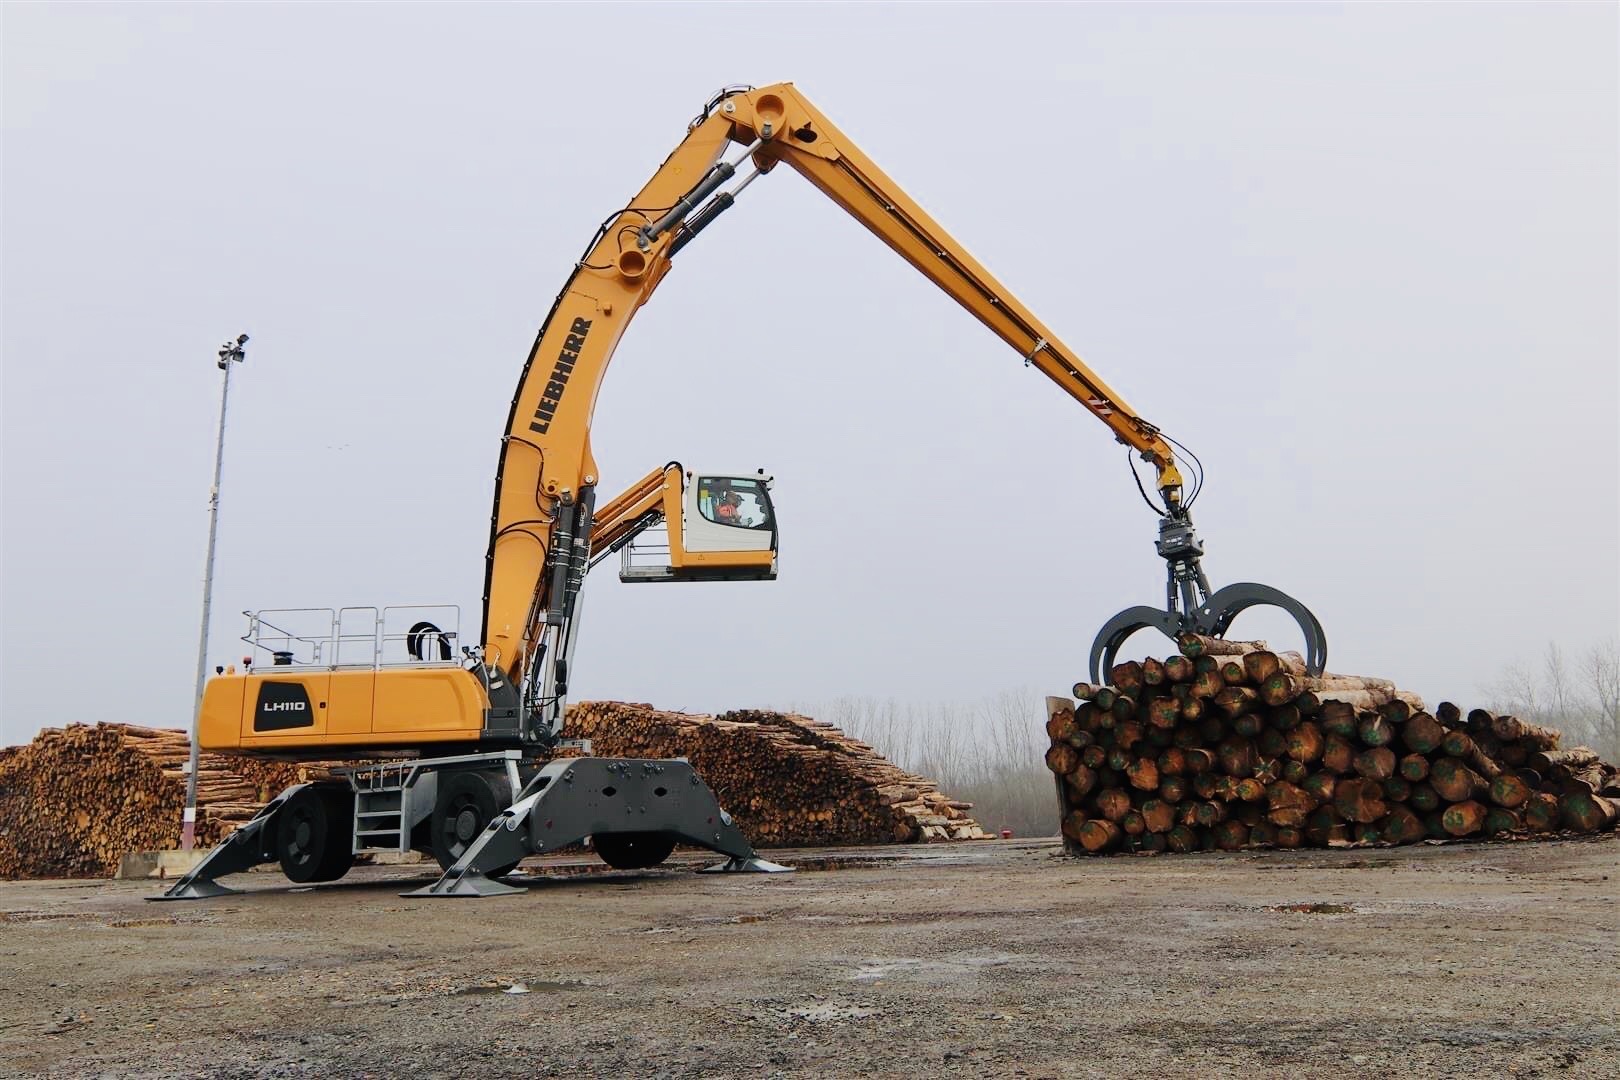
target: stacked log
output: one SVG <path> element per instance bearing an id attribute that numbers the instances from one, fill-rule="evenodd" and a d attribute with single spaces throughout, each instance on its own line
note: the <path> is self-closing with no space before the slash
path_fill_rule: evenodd
<path id="1" fill-rule="evenodd" d="M 1467 713 L 1445 701 L 1430 715 L 1420 698 L 1378 678 L 1336 675 L 1309 676 L 1299 654 L 1271 652 L 1263 642 L 1236 642 L 1184 634 L 1177 657 L 1125 662 L 1112 668 L 1108 685 L 1076 684 L 1073 698 L 1048 698 L 1048 765 L 1057 778 L 1061 832 L 1069 852 L 1234 850 L 1243 848 L 1415 843 L 1420 840 L 1533 836 L 1614 828 L 1620 818 L 1620 771 L 1587 748 L 1559 749 L 1559 732 L 1479 709 Z"/>
<path id="2" fill-rule="evenodd" d="M 687 757 L 749 839 L 757 846 L 813 846 L 980 839 L 989 837 L 967 813 L 972 805 L 948 798 L 932 781 L 901 769 L 864 742 L 852 738 L 832 724 L 797 715 L 758 711 L 733 711 L 716 716 L 660 711 L 649 705 L 585 701 L 568 707 L 566 729 L 568 736 L 591 740 L 595 756 Z"/>
<path id="3" fill-rule="evenodd" d="M 77 725 L 44 731 L 27 745 L 9 749 L 0 759 L 0 878 L 109 876 L 129 851 L 175 849 L 179 845 L 189 747 L 186 732 L 123 724 Z M 197 845 L 211 846 L 252 817 L 270 797 L 288 785 L 326 773 L 322 765 L 298 765 L 204 754 L 199 759 Z"/>

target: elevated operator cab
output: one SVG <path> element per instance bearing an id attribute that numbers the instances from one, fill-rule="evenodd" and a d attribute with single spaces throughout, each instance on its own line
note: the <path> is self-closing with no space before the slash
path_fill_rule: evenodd
<path id="1" fill-rule="evenodd" d="M 677 468 L 670 471 L 681 478 L 681 498 L 665 498 L 661 532 L 649 526 L 643 534 L 632 537 L 621 549 L 620 580 L 630 582 L 775 580 L 777 572 L 778 529 L 770 491 L 773 479 L 760 471 L 754 474 L 680 473 Z"/>

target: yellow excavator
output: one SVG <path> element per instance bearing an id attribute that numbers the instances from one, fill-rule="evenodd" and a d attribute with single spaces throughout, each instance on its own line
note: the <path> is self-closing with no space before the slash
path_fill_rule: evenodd
<path id="1" fill-rule="evenodd" d="M 1189 492 L 1173 448 L 1185 449 L 1130 407 L 790 84 L 723 89 L 692 120 L 685 137 L 631 202 L 603 220 L 549 311 L 523 369 L 502 440 L 487 553 L 480 640 L 463 646 L 454 609 L 369 608 L 252 614 L 246 639 L 254 649 L 241 671 L 221 668 L 205 689 L 199 720 L 200 744 L 207 751 L 307 759 L 416 755 L 349 770 L 341 781 L 290 788 L 166 894 L 169 899 L 219 894 L 214 878 L 274 858 L 294 881 L 332 880 L 363 850 L 432 850 L 446 872 L 424 895 L 483 895 L 511 890 L 494 880 L 523 857 L 587 837 L 612 866 L 655 866 L 679 838 L 724 852 L 728 869 L 767 869 L 687 764 L 579 757 L 538 764 L 560 741 L 583 581 L 592 565 L 618 551 L 624 581 L 768 580 L 775 577 L 778 540 L 770 477 L 763 474 L 689 472 L 673 461 L 602 505 L 589 434 L 598 391 L 620 337 L 684 249 L 731 207 L 751 183 L 784 162 L 881 239 L 1091 413 L 1155 470 L 1158 550 L 1169 566 L 1166 605 L 1129 608 L 1107 622 L 1091 646 L 1092 676 L 1103 674 L 1128 636 L 1141 629 L 1221 635 L 1240 611 L 1259 604 L 1281 606 L 1300 623 L 1311 671 L 1322 670 L 1327 646 L 1320 624 L 1300 602 L 1268 586 L 1242 582 L 1213 592 L 1201 566 L 1203 549 L 1189 517 L 1203 477 L 1198 465 Z M 661 545 L 637 547 L 638 539 L 660 525 L 668 535 Z"/>

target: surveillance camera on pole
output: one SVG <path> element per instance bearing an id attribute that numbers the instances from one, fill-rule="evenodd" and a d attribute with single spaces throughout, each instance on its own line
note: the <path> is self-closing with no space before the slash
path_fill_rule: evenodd
<path id="1" fill-rule="evenodd" d="M 202 698 L 207 671 L 207 652 L 223 456 L 223 445 L 231 368 L 245 359 L 244 345 L 249 341 L 248 334 L 240 334 L 233 340 L 227 340 L 218 351 L 217 365 L 223 372 L 221 400 L 216 445 L 216 458 L 209 505 L 209 524 L 197 671 L 190 745 L 186 800 L 182 826 L 181 849 L 189 851 L 193 848 L 195 837 L 197 782 L 199 762 L 199 725 Z"/>

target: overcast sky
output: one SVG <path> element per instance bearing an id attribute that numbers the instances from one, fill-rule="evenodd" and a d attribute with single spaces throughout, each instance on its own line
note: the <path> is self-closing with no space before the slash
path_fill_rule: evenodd
<path id="1" fill-rule="evenodd" d="M 1197 517 L 1214 581 L 1264 580 L 1301 598 L 1327 627 L 1333 670 L 1388 676 L 1428 697 L 1475 702 L 1498 668 L 1556 641 L 1577 650 L 1614 635 L 1619 624 L 1616 7 L 1611 4 L 894 6 L 40 5 L 4 4 L 4 557 L 0 743 L 73 720 L 189 724 L 219 379 L 213 353 L 228 335 L 253 335 L 233 380 L 210 658 L 239 657 L 244 608 L 452 602 L 475 641 L 495 462 L 512 391 L 538 325 L 595 225 L 641 186 L 721 84 L 790 80 L 1144 414 L 1198 452 L 1210 472 Z M 1082 676 L 1092 635 L 1116 609 L 1163 598 L 1154 526 L 1106 429 L 790 170 L 777 169 L 689 249 L 627 334 L 600 397 L 594 436 L 605 498 L 672 457 L 700 470 L 773 471 L 782 532 L 779 582 L 647 587 L 620 585 L 606 563 L 590 581 L 574 682 L 578 693 L 701 711 L 869 694 L 911 702 L 978 699 L 1016 686 L 1057 693 Z M 1235 627 L 1296 647 L 1289 623 L 1254 613 Z"/>

